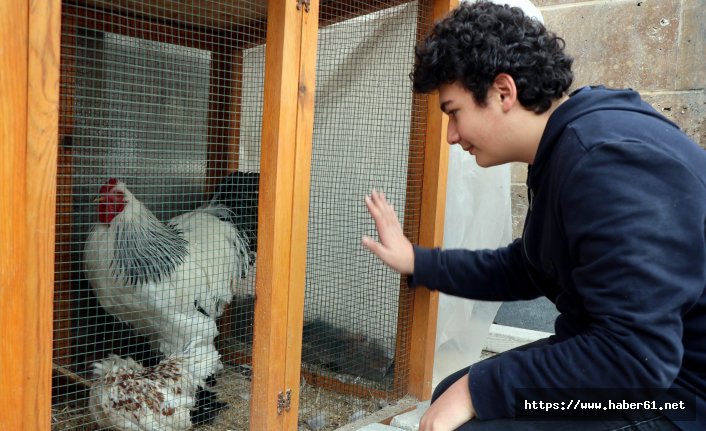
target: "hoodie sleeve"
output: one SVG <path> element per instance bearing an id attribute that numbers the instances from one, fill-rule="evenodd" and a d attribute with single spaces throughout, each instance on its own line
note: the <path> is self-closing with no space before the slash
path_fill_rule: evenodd
<path id="1" fill-rule="evenodd" d="M 676 378 L 681 366 L 683 351 L 682 339 L 683 329 L 682 317 L 698 300 L 706 284 L 706 246 L 703 233 L 706 196 L 703 184 L 672 156 L 646 144 L 601 144 L 584 155 L 563 185 L 558 205 L 564 225 L 556 227 L 565 232 L 573 268 L 570 279 L 584 308 L 573 312 L 590 315 L 590 326 L 581 333 L 554 343 L 520 352 L 509 352 L 471 367 L 469 378 L 470 391 L 479 419 L 487 419 L 515 416 L 516 390 L 520 388 L 549 388 L 554 400 L 571 400 L 571 388 L 668 388 Z"/>
<path id="2" fill-rule="evenodd" d="M 522 256 L 521 240 L 517 239 L 506 247 L 494 250 L 479 250 L 475 251 L 460 249 L 442 250 L 437 248 L 431 249 L 414 246 L 415 264 L 415 271 L 409 282 L 410 286 L 423 285 L 430 289 L 456 296 L 478 300 L 493 301 L 506 301 L 535 298 L 541 296 L 541 292 L 535 287 L 527 273 Z"/>

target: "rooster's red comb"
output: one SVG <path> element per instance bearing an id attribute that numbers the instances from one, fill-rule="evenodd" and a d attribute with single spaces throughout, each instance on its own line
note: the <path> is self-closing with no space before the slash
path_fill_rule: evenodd
<path id="1" fill-rule="evenodd" d="M 117 185 L 119 181 L 115 178 L 111 178 L 101 187 L 100 192 L 100 194 L 104 194 L 108 193 L 111 189 Z"/>

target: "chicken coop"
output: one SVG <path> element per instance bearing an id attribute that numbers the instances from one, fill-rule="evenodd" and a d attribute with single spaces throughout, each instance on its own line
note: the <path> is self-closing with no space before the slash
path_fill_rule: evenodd
<path id="1" fill-rule="evenodd" d="M 398 212 L 407 237 L 427 247 L 441 245 L 448 155 L 444 120 L 435 95 L 413 95 L 410 79 L 416 42 L 458 2 L 451 0 L 196 0 L 22 0 L 0 4 L 2 146 L 0 150 L 0 297 L 6 308 L 0 315 L 3 344 L 0 351 L 1 422 L 9 429 L 56 430 L 141 429 L 333 430 L 410 395 L 420 400 L 430 398 L 437 296 L 425 289 L 409 289 L 406 281 L 361 247 L 361 236 L 376 234 L 363 200 L 373 189 L 382 190 Z"/>

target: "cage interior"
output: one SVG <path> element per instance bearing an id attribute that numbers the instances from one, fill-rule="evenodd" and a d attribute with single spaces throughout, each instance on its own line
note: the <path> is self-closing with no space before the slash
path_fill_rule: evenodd
<path id="1" fill-rule="evenodd" d="M 183 403 L 197 429 L 248 429 L 252 358 L 255 276 L 257 269 L 258 189 L 267 11 L 264 2 L 254 0 L 178 2 L 81 0 L 62 4 L 60 148 L 58 169 L 54 333 L 53 430 L 104 429 L 108 420 L 100 411 L 106 408 L 119 417 L 126 407 L 99 390 L 121 379 L 155 389 L 167 360 L 181 365 L 180 389 L 193 395 Z M 424 131 L 424 103 L 412 95 L 408 77 L 413 59 L 412 47 L 428 10 L 414 2 L 330 2 L 321 4 L 317 65 L 317 85 L 312 161 L 299 417 L 301 426 L 319 430 L 334 429 L 403 397 L 408 377 L 409 326 L 411 297 L 402 280 L 361 248 L 360 237 L 375 230 L 362 202 L 372 188 L 383 189 L 402 217 L 407 235 L 415 239 L 419 215 Z M 136 395 L 127 410 L 132 419 L 145 421 L 154 404 Z M 174 420 L 178 413 L 159 408 L 156 420 Z M 193 374 L 206 388 L 186 382 Z M 114 375 L 103 371 L 114 365 Z"/>

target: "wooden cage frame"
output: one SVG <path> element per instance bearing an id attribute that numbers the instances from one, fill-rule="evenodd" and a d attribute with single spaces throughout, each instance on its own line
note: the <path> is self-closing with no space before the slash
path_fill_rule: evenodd
<path id="1" fill-rule="evenodd" d="M 0 173 L 0 301 L 5 305 L 0 317 L 0 406 L 0 424 L 14 430 L 49 430 L 51 425 L 52 353 L 70 347 L 52 344 L 53 334 L 66 334 L 69 329 L 52 323 L 66 321 L 67 310 L 53 309 L 53 299 L 67 296 L 69 280 L 61 279 L 63 260 L 54 258 L 64 252 L 72 232 L 56 228 L 71 210 L 69 175 L 64 171 L 57 177 L 57 166 L 70 166 L 71 142 L 59 142 L 59 136 L 71 136 L 71 123 L 59 124 L 59 111 L 71 108 L 73 94 L 60 94 L 60 80 L 72 80 L 72 64 L 63 64 L 64 74 L 60 76 L 60 50 L 63 26 L 64 38 L 84 23 L 62 18 L 62 8 L 74 8 L 93 0 L 20 0 L 0 3 Z M 242 74 L 242 50 L 267 41 L 263 126 L 261 146 L 261 173 L 259 215 L 257 291 L 253 353 L 253 372 L 250 429 L 285 430 L 297 429 L 304 294 L 317 41 L 318 28 L 350 18 L 332 13 L 343 5 L 365 5 L 366 14 L 392 5 L 390 1 L 320 0 L 269 0 L 266 22 L 244 46 L 229 46 L 228 29 L 199 27 L 187 40 L 212 51 L 219 73 L 211 76 L 212 82 L 231 79 L 227 74 Z M 413 97 L 414 107 L 426 110 L 424 166 L 409 174 L 422 180 L 418 243 L 425 246 L 442 245 L 448 154 L 446 142 L 446 117 L 439 111 L 438 96 Z M 438 295 L 425 289 L 403 290 L 399 297 L 412 305 L 399 312 L 412 325 L 398 330 L 408 341 L 409 377 L 401 386 L 418 399 L 430 398 Z M 209 177 L 217 177 L 237 168 L 237 138 L 226 131 L 238 127 L 240 116 L 236 101 L 241 90 L 236 78 L 228 93 L 211 93 L 209 127 Z M 159 33 L 144 32 L 139 15 L 112 15 L 116 32 L 165 42 L 189 31 L 187 26 L 166 22 Z M 458 0 L 418 0 L 426 15 L 437 20 L 458 4 Z M 291 409 L 277 413 L 277 394 L 292 388 Z M 131 0 L 126 3 L 163 3 L 158 0 Z M 327 19 L 319 22 L 319 9 Z M 396 0 L 400 5 L 410 0 Z"/>

